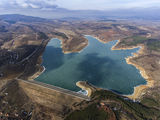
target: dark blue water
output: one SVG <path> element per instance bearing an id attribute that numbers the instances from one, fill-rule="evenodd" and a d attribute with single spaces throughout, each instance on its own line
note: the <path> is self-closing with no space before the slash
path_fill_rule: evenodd
<path id="1" fill-rule="evenodd" d="M 129 50 L 116 50 L 112 51 L 111 49 L 113 45 L 115 45 L 117 41 L 113 41 L 106 44 L 100 42 L 94 38 L 90 36 L 86 36 L 86 37 L 89 41 L 89 45 L 85 48 L 79 53 L 63 54 L 61 47 L 60 41 L 57 39 L 52 39 L 48 44 L 43 55 L 43 63 L 42 65 L 46 68 L 45 72 L 40 75 L 36 80 L 42 82 L 53 85 L 61 87 L 67 89 L 75 91 L 79 91 L 80 89 L 76 86 L 76 82 L 79 81 L 86 81 L 86 80 L 96 86 L 99 87 L 112 90 L 122 94 L 129 94 L 133 93 L 134 89 L 134 87 L 142 84 L 146 84 L 146 82 L 139 72 L 134 66 L 127 64 L 125 58 L 132 55 L 132 53 L 136 52 L 140 49 L 138 48 L 137 48 Z"/>

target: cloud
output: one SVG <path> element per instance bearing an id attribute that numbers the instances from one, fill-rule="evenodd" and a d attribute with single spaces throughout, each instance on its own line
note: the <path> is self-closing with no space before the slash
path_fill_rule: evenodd
<path id="1" fill-rule="evenodd" d="M 54 9 L 58 6 L 62 8 L 72 9 L 77 10 L 91 9 L 100 10 L 112 9 L 125 8 L 132 8 L 137 7 L 141 8 L 154 7 L 160 7 L 160 0 L 0 0 L 0 8 L 8 8 L 6 9 L 13 8 L 25 8 L 42 9 L 44 10 L 49 9 Z"/>
<path id="2" fill-rule="evenodd" d="M 160 7 L 160 0 L 57 0 L 56 3 L 58 6 L 70 9 L 88 9 L 103 10 L 110 9 L 127 8 L 133 8 L 137 7 L 141 8 L 156 7 L 154 6 Z"/>
<path id="3" fill-rule="evenodd" d="M 5 8 L 18 8 L 16 7 L 21 8 L 30 8 L 39 9 L 50 8 L 54 8 L 58 6 L 55 4 L 55 0 L 0 0 L 0 7 Z"/>

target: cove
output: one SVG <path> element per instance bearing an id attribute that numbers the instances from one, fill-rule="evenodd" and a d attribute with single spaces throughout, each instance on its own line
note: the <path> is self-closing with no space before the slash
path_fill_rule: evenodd
<path id="1" fill-rule="evenodd" d="M 111 90 L 120 94 L 132 94 L 134 91 L 134 87 L 139 85 L 146 84 L 146 83 L 145 79 L 141 76 L 140 72 L 134 66 L 127 64 L 125 58 L 133 55 L 131 54 L 137 52 L 140 48 L 136 48 L 128 50 L 111 50 L 112 46 L 116 44 L 117 40 L 109 42 L 105 44 L 98 41 L 98 40 L 91 36 L 86 36 L 89 42 L 88 46 L 81 51 L 80 53 L 76 53 L 64 54 L 62 51 L 60 40 L 56 39 L 52 39 L 47 45 L 43 55 L 43 61 L 42 65 L 47 69 L 39 76 L 34 80 L 53 85 L 74 91 L 78 91 L 81 89 L 76 86 L 76 82 L 81 81 L 87 81 L 92 84 L 98 87 Z"/>

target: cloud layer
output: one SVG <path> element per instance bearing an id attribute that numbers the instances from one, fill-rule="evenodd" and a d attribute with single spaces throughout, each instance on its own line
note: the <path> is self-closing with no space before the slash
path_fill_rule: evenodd
<path id="1" fill-rule="evenodd" d="M 0 0 L 0 8 L 8 8 L 6 9 L 13 8 L 26 8 L 43 9 L 53 9 L 58 6 L 63 8 L 81 10 L 88 9 L 103 10 L 110 9 L 127 8 L 132 8 L 137 7 L 141 8 L 154 7 L 160 7 L 160 0 Z"/>
<path id="2" fill-rule="evenodd" d="M 160 0 L 57 0 L 56 2 L 60 7 L 64 7 L 70 9 L 93 9 L 98 10 L 96 9 L 101 10 L 111 9 L 126 8 L 137 8 L 137 7 L 141 8 L 156 7 L 160 7 Z M 67 1 L 69 2 L 64 2 Z"/>
<path id="3" fill-rule="evenodd" d="M 28 8 L 41 9 L 45 9 L 45 8 L 47 9 L 54 8 L 56 7 L 55 0 L 0 0 L 0 6 L 3 8 L 18 8 L 16 7 L 21 8 Z"/>

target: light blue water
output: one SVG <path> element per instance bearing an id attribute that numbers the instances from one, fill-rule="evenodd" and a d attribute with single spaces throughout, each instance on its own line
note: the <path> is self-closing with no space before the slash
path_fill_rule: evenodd
<path id="1" fill-rule="evenodd" d="M 80 89 L 76 86 L 76 82 L 86 80 L 96 86 L 99 87 L 112 90 L 118 93 L 123 94 L 129 94 L 133 93 L 134 87 L 142 84 L 146 84 L 146 82 L 137 69 L 133 66 L 126 63 L 125 58 L 132 55 L 132 53 L 136 52 L 140 49 L 138 48 L 137 48 L 129 50 L 116 50 L 112 51 L 111 49 L 113 45 L 115 45 L 117 41 L 113 41 L 106 44 L 100 42 L 94 38 L 90 36 L 86 36 L 86 37 L 89 41 L 89 45 L 85 48 L 79 53 L 63 54 L 61 47 L 60 41 L 57 39 L 52 39 L 48 44 L 43 55 L 43 63 L 42 65 L 46 68 L 45 72 L 40 75 L 36 80 L 42 82 L 53 85 L 61 87 L 67 89 L 75 91 L 79 91 Z"/>

